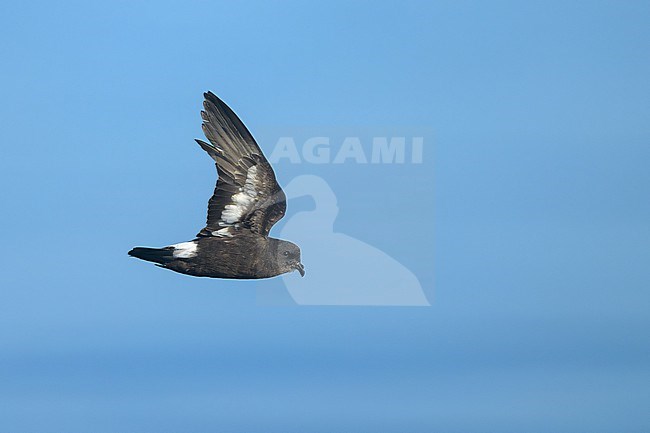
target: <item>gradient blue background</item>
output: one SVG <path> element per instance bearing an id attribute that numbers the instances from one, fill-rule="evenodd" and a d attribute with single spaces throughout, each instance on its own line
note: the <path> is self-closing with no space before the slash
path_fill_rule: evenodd
<path id="1" fill-rule="evenodd" d="M 650 5 L 646 2 L 325 2 L 316 4 L 293 2 L 4 2 L 0 8 L 0 127 L 2 201 L 0 263 L 0 431 L 5 432 L 559 432 L 650 432 L 650 317 L 649 143 Z M 203 224 L 206 201 L 214 185 L 214 168 L 191 139 L 201 136 L 199 114 L 202 91 L 212 89 L 232 105 L 254 132 L 268 127 L 345 126 L 431 127 L 436 133 L 421 166 L 318 166 L 337 194 L 341 210 L 336 229 L 388 251 L 418 275 L 433 304 L 431 308 L 267 307 L 257 304 L 258 291 L 282 289 L 282 281 L 232 282 L 183 277 L 128 258 L 125 252 L 134 245 L 161 245 L 190 239 Z M 316 170 L 315 165 L 278 164 L 280 182 Z"/>

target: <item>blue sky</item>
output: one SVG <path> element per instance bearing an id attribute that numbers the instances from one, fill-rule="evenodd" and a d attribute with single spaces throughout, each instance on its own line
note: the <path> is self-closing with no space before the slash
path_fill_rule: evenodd
<path id="1" fill-rule="evenodd" d="M 0 430 L 16 432 L 397 432 L 648 432 L 650 237 L 649 6 L 647 2 L 245 2 L 46 2 L 6 3 L 0 7 L 1 119 L 2 246 L 0 255 Z M 274 306 L 265 301 L 285 292 L 281 279 L 235 282 L 190 278 L 129 259 L 125 251 L 136 245 L 161 246 L 190 239 L 202 226 L 215 177 L 214 168 L 192 139 L 201 137 L 199 110 L 204 90 L 212 90 L 233 106 L 268 152 L 278 135 L 311 131 L 334 136 L 344 131 L 428 131 L 422 164 L 275 164 L 280 183 L 312 173 L 326 179 L 339 201 L 335 229 L 387 252 L 418 276 L 431 308 Z M 295 200 L 287 215 L 311 207 L 309 200 Z"/>

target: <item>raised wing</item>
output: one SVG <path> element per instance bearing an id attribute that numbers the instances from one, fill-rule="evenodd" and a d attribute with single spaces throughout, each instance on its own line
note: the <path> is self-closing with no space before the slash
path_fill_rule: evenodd
<path id="1" fill-rule="evenodd" d="M 210 199 L 208 205 L 207 225 L 196 236 L 212 236 L 223 237 L 232 236 L 237 228 L 246 228 L 256 233 L 267 236 L 272 226 L 284 216 L 286 208 L 286 197 L 276 180 L 273 170 L 249 131 L 233 111 L 213 93 L 208 92 L 204 94 L 204 110 L 201 114 L 203 120 L 202 129 L 210 144 L 200 140 L 195 140 L 215 161 L 219 178 L 213 195 Z"/>

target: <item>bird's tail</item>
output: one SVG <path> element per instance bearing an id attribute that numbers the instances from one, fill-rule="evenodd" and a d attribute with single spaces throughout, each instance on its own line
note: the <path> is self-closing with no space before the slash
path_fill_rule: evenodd
<path id="1" fill-rule="evenodd" d="M 143 260 L 152 262 L 160 264 L 165 264 L 170 262 L 174 260 L 173 255 L 173 248 L 168 247 L 159 249 L 155 248 L 136 247 L 128 252 L 129 255 Z"/>

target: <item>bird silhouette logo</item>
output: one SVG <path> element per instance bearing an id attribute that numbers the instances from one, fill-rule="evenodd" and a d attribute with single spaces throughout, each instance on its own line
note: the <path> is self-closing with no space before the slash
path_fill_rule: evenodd
<path id="1" fill-rule="evenodd" d="M 408 268 L 381 250 L 349 235 L 334 232 L 334 224 L 339 211 L 336 197 L 333 190 L 323 178 L 313 175 L 302 175 L 293 179 L 284 189 L 289 200 L 308 195 L 314 200 L 315 206 L 314 210 L 298 212 L 289 218 L 280 232 L 281 237 L 291 239 L 299 243 L 305 253 L 303 259 L 309 266 L 309 273 L 305 280 L 290 274 L 283 275 L 283 281 L 289 293 L 295 302 L 300 305 L 366 305 L 389 306 L 430 306 L 418 279 Z"/>

